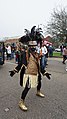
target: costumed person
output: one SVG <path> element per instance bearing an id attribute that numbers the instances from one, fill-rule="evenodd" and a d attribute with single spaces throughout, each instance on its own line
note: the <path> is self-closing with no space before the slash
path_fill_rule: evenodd
<path id="1" fill-rule="evenodd" d="M 43 95 L 40 90 L 41 90 L 41 78 L 42 80 L 41 75 L 39 63 L 39 56 L 37 52 L 36 51 L 35 45 L 36 47 L 37 43 L 38 42 L 34 41 L 28 41 L 29 44 L 28 45 L 29 47 L 27 53 L 25 50 L 25 56 L 23 52 L 23 54 L 21 59 L 22 59 L 20 63 L 19 63 L 17 67 L 15 67 L 15 69 L 11 71 L 10 72 L 10 76 L 12 76 L 16 73 L 18 73 L 21 69 L 20 76 L 20 85 L 24 87 L 24 91 L 23 89 L 21 96 L 21 99 L 19 103 L 19 107 L 24 111 L 27 111 L 27 108 L 24 102 L 25 102 L 25 99 L 27 94 L 30 89 L 30 88 L 34 88 L 37 87 L 37 91 L 36 95 L 42 97 L 44 97 L 44 93 Z M 44 75 L 47 76 L 48 79 L 50 79 L 50 75 L 52 75 L 46 72 L 44 72 Z M 25 36 L 24 38 L 27 40 Z M 30 40 L 30 36 L 29 39 Z"/>

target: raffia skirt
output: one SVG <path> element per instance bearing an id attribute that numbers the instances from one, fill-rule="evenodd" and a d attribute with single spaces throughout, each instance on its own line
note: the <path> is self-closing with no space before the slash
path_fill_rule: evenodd
<path id="1" fill-rule="evenodd" d="M 30 88 L 33 88 L 37 87 L 38 83 L 38 73 L 37 75 L 25 74 L 24 73 L 23 83 L 23 87 L 27 86 L 26 85 Z"/>

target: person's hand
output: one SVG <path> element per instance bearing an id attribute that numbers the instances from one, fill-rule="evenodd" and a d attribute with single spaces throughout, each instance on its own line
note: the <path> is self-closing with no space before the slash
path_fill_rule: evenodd
<path id="1" fill-rule="evenodd" d="M 44 74 L 50 81 L 51 77 L 50 76 L 51 74 L 47 72 L 44 73 Z"/>
<path id="2" fill-rule="evenodd" d="M 11 77 L 13 77 L 13 76 L 16 72 L 13 70 L 11 71 L 9 71 Z"/>

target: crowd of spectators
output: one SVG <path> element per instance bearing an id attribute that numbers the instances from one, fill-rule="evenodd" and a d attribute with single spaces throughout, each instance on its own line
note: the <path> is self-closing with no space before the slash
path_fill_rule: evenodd
<path id="1" fill-rule="evenodd" d="M 20 62 L 21 54 L 21 43 L 16 43 L 18 44 L 13 43 L 11 44 L 7 44 L 5 47 L 5 58 L 6 60 L 10 60 L 14 59 L 15 63 L 19 64 L 18 63 Z M 36 46 L 37 53 L 38 52 L 39 54 L 42 49 L 42 55 L 43 53 L 42 59 L 42 63 L 46 68 L 46 66 L 48 63 L 47 64 L 48 58 L 49 57 L 53 57 L 53 53 L 54 49 L 52 45 L 48 44 L 44 45 L 44 43 L 41 48 L 39 44 Z M 66 64 L 66 67 L 65 68 L 67 72 L 67 48 L 65 45 L 61 45 L 63 46 L 59 48 L 61 48 L 62 62 L 64 64 Z"/>
<path id="2" fill-rule="evenodd" d="M 14 43 L 10 44 L 7 44 L 5 47 L 5 58 L 6 60 L 10 60 L 15 59 L 15 61 L 17 64 L 20 60 L 21 50 L 21 44 L 19 43 L 16 44 Z M 53 56 L 53 46 L 51 45 L 44 45 L 45 50 L 47 49 L 48 50 L 44 52 L 48 52 L 46 53 L 45 54 L 46 58 L 48 58 L 48 56 L 51 57 Z M 40 47 L 38 46 L 36 46 L 37 52 L 40 52 Z M 38 45 L 39 45 L 39 44 L 38 43 Z M 43 48 L 42 49 L 43 51 Z"/>

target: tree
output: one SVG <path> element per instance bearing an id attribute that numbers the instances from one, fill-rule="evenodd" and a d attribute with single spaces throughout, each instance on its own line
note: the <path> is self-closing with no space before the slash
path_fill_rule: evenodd
<path id="1" fill-rule="evenodd" d="M 47 33 L 51 34 L 53 37 L 54 38 L 57 40 L 61 41 L 65 41 L 63 42 L 67 43 L 67 13 L 64 7 L 63 9 L 57 10 L 59 9 L 54 9 L 53 14 L 51 14 L 51 19 L 49 23 L 47 25 Z"/>

